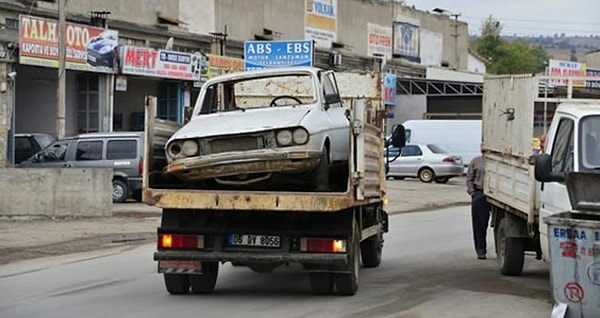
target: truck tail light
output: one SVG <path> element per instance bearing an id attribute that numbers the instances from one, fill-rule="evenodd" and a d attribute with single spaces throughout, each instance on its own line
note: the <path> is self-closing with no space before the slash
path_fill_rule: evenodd
<path id="1" fill-rule="evenodd" d="M 204 237 L 199 235 L 188 235 L 172 234 L 168 234 L 160 233 L 158 236 L 157 245 L 159 249 L 200 249 L 204 248 Z"/>
<path id="2" fill-rule="evenodd" d="M 346 253 L 346 240 L 335 239 L 329 238 L 301 238 L 300 243 L 301 243 L 300 250 L 303 252 L 332 253 Z"/>

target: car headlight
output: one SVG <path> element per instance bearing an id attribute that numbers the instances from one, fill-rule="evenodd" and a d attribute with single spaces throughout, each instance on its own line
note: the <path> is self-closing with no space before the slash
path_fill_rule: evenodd
<path id="1" fill-rule="evenodd" d="M 293 140 L 292 132 L 289 130 L 282 130 L 277 133 L 276 137 L 278 144 L 279 144 L 283 146 L 287 146 L 291 144 Z"/>
<path id="2" fill-rule="evenodd" d="M 301 145 L 307 143 L 308 139 L 309 136 L 307 131 L 303 128 L 298 128 L 294 130 L 293 135 L 293 140 L 295 144 Z"/>
<path id="3" fill-rule="evenodd" d="M 168 147 L 168 152 L 171 157 L 176 157 L 180 155 L 182 151 L 182 148 L 180 142 L 172 142 Z"/>
<path id="4" fill-rule="evenodd" d="M 184 141 L 181 148 L 182 148 L 182 152 L 185 156 L 189 157 L 194 156 L 198 154 L 199 147 L 197 142 L 193 140 L 188 140 Z"/>

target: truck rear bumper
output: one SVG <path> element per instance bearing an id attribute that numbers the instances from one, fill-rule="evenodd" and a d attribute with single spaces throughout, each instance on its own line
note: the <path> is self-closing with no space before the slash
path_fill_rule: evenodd
<path id="1" fill-rule="evenodd" d="M 255 263 L 284 263 L 295 262 L 303 264 L 317 264 L 337 266 L 343 266 L 347 264 L 347 254 L 313 253 L 255 253 L 233 252 L 218 252 L 188 251 L 158 251 L 154 253 L 154 261 L 168 260 L 171 261 L 187 261 L 228 262 Z"/>

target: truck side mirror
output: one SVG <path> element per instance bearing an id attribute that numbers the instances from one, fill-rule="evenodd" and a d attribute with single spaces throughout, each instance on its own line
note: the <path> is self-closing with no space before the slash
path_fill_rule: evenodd
<path id="1" fill-rule="evenodd" d="M 563 173 L 552 173 L 552 157 L 548 154 L 542 154 L 537 156 L 535 164 L 535 179 L 540 182 L 564 182 L 565 179 Z"/>
<path id="2" fill-rule="evenodd" d="M 406 144 L 406 140 L 405 129 L 403 125 L 395 125 L 393 129 L 391 139 L 391 144 L 395 147 L 399 148 L 403 148 Z"/>

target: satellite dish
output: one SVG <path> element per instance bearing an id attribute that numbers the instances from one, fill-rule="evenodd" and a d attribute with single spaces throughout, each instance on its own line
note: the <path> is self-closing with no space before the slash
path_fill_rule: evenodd
<path id="1" fill-rule="evenodd" d="M 174 38 L 172 37 L 170 37 L 167 41 L 165 45 L 165 50 L 172 50 L 173 46 Z"/>

